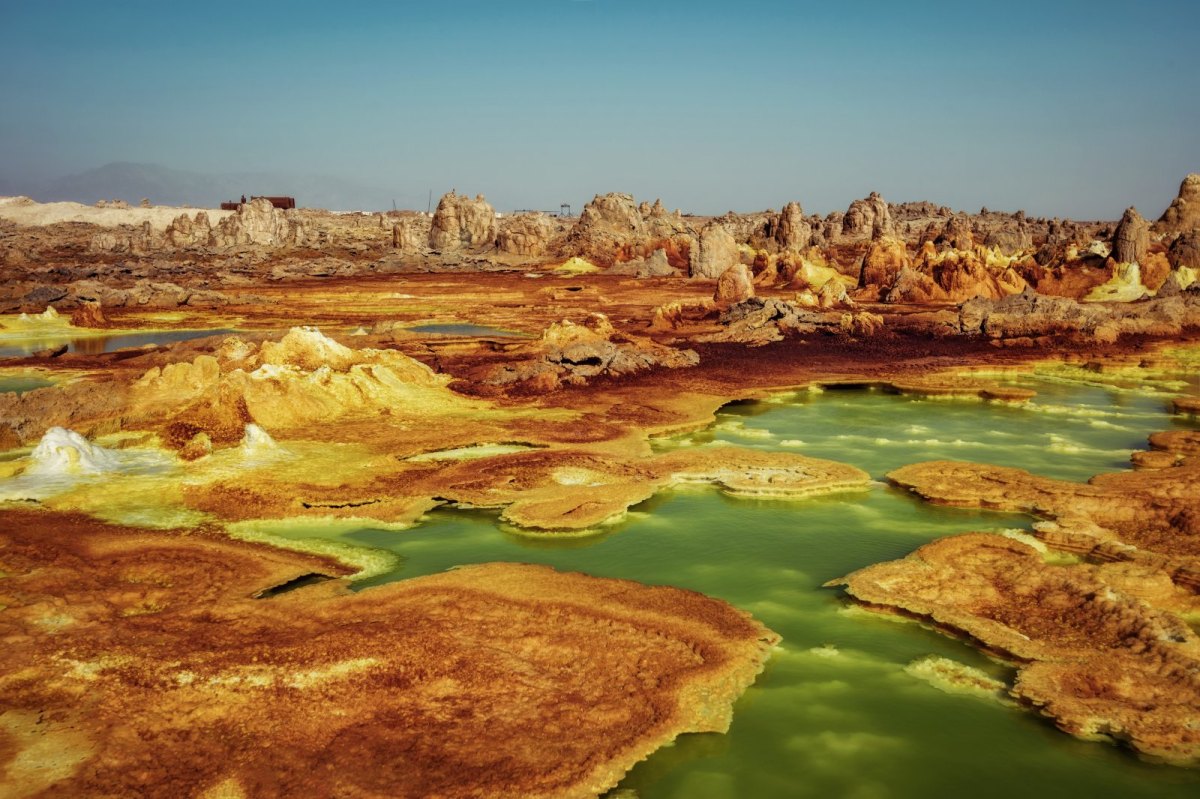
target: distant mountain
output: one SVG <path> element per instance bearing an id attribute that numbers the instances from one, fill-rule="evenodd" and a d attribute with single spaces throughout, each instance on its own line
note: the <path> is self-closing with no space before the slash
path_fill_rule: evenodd
<path id="1" fill-rule="evenodd" d="M 143 197 L 158 205 L 188 205 L 196 207 L 215 207 L 222 201 L 239 199 L 241 195 L 283 195 L 295 197 L 299 206 L 335 210 L 383 210 L 392 208 L 393 198 L 402 207 L 425 199 L 332 177 L 275 173 L 248 173 L 213 175 L 173 169 L 159 165 L 122 162 L 114 162 L 98 168 L 54 180 L 40 187 L 28 187 L 21 192 L 43 202 L 72 201 L 90 204 L 102 199 L 121 199 L 135 206 Z"/>
<path id="2" fill-rule="evenodd" d="M 0 196 L 15 196 L 28 193 L 29 187 L 24 185 L 21 181 L 15 180 L 0 176 Z"/>

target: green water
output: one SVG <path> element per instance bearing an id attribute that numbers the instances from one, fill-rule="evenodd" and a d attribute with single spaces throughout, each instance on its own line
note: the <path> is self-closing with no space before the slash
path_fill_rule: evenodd
<path id="1" fill-rule="evenodd" d="M 620 785 L 643 799 L 730 797 L 990 797 L 1079 795 L 1093 797 L 1200 797 L 1200 772 L 1150 764 L 1114 746 L 1076 741 L 1029 712 L 984 699 L 944 693 L 903 671 L 906 665 L 929 654 L 947 657 L 1007 679 L 1011 673 L 962 644 L 912 623 L 882 618 L 848 607 L 839 593 L 820 584 L 872 563 L 898 558 L 938 536 L 979 529 L 1028 528 L 1028 517 L 932 507 L 879 483 L 869 491 L 796 503 L 732 499 L 710 488 L 688 487 L 663 493 L 637 507 L 626 522 L 595 538 L 548 541 L 523 537 L 501 529 L 493 513 L 439 510 L 408 531 L 354 530 L 337 536 L 346 543 L 391 550 L 403 559 L 396 571 L 362 583 L 360 587 L 432 573 L 460 564 L 494 561 L 540 562 L 564 569 L 695 589 L 746 609 L 783 636 L 784 642 L 758 681 L 738 703 L 729 735 L 687 735 L 636 767 Z M 1166 397 L 1036 381 L 1039 399 L 1028 407 L 963 400 L 925 400 L 865 390 L 838 390 L 728 407 L 710 431 L 666 442 L 661 447 L 705 445 L 714 440 L 825 456 L 856 464 L 876 476 L 905 463 L 945 457 L 1007 464 L 1066 479 L 1127 466 L 1128 450 L 1143 446 L 1147 433 L 1185 423 L 1166 416 Z M 315 529 L 288 533 L 297 538 L 323 536 Z"/>
<path id="2" fill-rule="evenodd" d="M 1178 394 L 1110 390 L 1099 387 L 1025 378 L 1011 383 L 1038 391 L 1037 397 L 1026 403 L 987 402 L 968 399 L 934 399 L 888 393 L 878 389 L 828 388 L 820 392 L 798 392 L 772 401 L 733 404 L 724 408 L 713 428 L 688 436 L 655 443 L 658 448 L 726 442 L 754 448 L 789 451 L 851 463 L 880 479 L 891 470 L 907 464 L 931 460 L 959 460 L 1017 467 L 1048 477 L 1081 481 L 1097 473 L 1128 469 L 1130 452 L 1147 448 L 1147 435 L 1163 429 L 1192 426 L 1188 420 L 1170 416 L 1170 398 Z"/>
<path id="3" fill-rule="evenodd" d="M 24 376 L 10 376 L 0 375 L 0 393 L 24 393 L 36 389 L 46 387 L 52 385 L 52 381 L 40 377 Z"/>
<path id="4" fill-rule="evenodd" d="M 69 352 L 88 355 L 94 355 L 112 352 L 120 349 L 141 347 L 149 344 L 160 345 L 210 336 L 231 334 L 238 331 L 230 329 L 166 330 L 99 335 L 73 336 L 69 333 L 63 334 L 35 335 L 4 338 L 0 351 L 0 357 L 24 357 L 44 349 L 53 349 L 66 344 Z"/>

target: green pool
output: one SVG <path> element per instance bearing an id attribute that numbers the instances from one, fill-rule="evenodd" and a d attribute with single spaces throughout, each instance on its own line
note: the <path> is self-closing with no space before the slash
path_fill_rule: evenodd
<path id="1" fill-rule="evenodd" d="M 0 374 L 0 393 L 23 393 L 37 389 L 47 387 L 53 384 L 50 380 L 40 377 L 28 375 L 8 375 Z"/>
<path id="2" fill-rule="evenodd" d="M 635 768 L 618 789 L 625 797 L 695 799 L 714 797 L 895 797 L 992 796 L 1200 797 L 1200 772 L 1150 764 L 1114 746 L 1076 741 L 1029 712 L 982 698 L 948 694 L 905 672 L 905 666 L 928 655 L 941 655 L 1005 679 L 1009 672 L 968 647 L 915 624 L 882 618 L 848 607 L 839 594 L 820 585 L 864 565 L 902 556 L 935 537 L 971 530 L 1028 528 L 1028 517 L 930 507 L 880 483 L 865 492 L 798 503 L 739 500 L 700 486 L 666 492 L 636 508 L 628 520 L 601 537 L 555 541 L 529 539 L 501 529 L 492 513 L 439 510 L 411 531 L 353 530 L 337 535 L 342 542 L 394 551 L 402 558 L 397 570 L 360 584 L 360 588 L 481 561 L 527 561 L 594 574 L 690 588 L 727 600 L 753 613 L 785 639 L 758 683 L 739 701 L 729 735 L 686 735 Z M 877 477 L 902 464 L 939 457 L 1013 465 L 1063 479 L 1082 479 L 1096 472 L 1126 468 L 1130 449 L 1144 447 L 1149 432 L 1190 423 L 1167 415 L 1170 395 L 1025 379 L 1040 395 L 1027 406 L 967 400 L 920 399 L 864 389 L 805 392 L 767 402 L 729 406 L 710 430 L 656 444 L 661 447 L 713 445 L 721 441 L 832 458 L 858 465 Z M 320 528 L 287 533 L 296 538 L 328 536 Z"/>

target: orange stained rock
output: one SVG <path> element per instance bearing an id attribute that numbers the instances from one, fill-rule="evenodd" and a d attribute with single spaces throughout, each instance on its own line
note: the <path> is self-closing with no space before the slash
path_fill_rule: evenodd
<path id="1" fill-rule="evenodd" d="M 843 585 L 851 596 L 864 604 L 929 621 L 941 630 L 968 638 L 1016 665 L 1019 671 L 1010 693 L 1050 718 L 1064 731 L 1083 738 L 1114 738 L 1145 754 L 1180 764 L 1200 763 L 1200 638 L 1179 616 L 1153 606 L 1127 589 L 1153 585 L 1153 573 L 1128 574 L 1128 564 L 1092 565 L 1052 565 L 1033 547 L 1000 535 L 970 534 L 936 540 L 903 559 L 867 567 L 829 585 Z M 1160 590 L 1177 595 L 1180 590 L 1168 584 Z"/>
<path id="2" fill-rule="evenodd" d="M 726 730 L 733 700 L 752 682 L 778 637 L 739 610 L 692 592 L 514 564 L 485 564 L 350 593 L 341 578 L 271 595 L 271 587 L 343 575 L 345 568 L 320 558 L 236 542 L 207 531 L 150 532 L 103 525 L 83 517 L 12 509 L 0 514 L 0 602 L 0 708 L 0 788 L 6 796 L 95 796 L 590 797 L 614 785 L 629 767 L 682 732 Z"/>
<path id="3" fill-rule="evenodd" d="M 888 480 L 936 504 L 1026 512 L 1054 521 L 1038 525 L 1035 533 L 1053 547 L 1106 560 L 1127 560 L 1155 566 L 1192 591 L 1200 590 L 1200 460 L 1185 457 L 1179 466 L 1098 475 L 1085 484 L 1040 477 L 1019 469 L 969 463 L 937 461 L 910 465 L 889 473 Z M 1151 440 L 1175 447 L 1190 446 L 1195 434 L 1187 430 L 1153 435 Z M 1186 449 L 1171 450 L 1181 455 Z"/>

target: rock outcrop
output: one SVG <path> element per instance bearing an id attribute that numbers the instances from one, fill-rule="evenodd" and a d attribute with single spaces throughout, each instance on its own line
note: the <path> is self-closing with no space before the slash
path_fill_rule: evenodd
<path id="1" fill-rule="evenodd" d="M 442 253 L 491 247 L 496 241 L 496 217 L 494 209 L 481 194 L 473 200 L 466 196 L 457 195 L 453 190 L 441 198 L 433 217 L 429 234 L 429 247 Z"/>
<path id="2" fill-rule="evenodd" d="M 210 245 L 213 234 L 212 226 L 206 212 L 200 211 L 193 217 L 187 214 L 182 214 L 175 218 L 166 229 L 163 236 L 165 246 L 174 249 L 184 249 L 194 247 L 206 247 Z"/>
<path id="3" fill-rule="evenodd" d="M 700 362 L 695 351 L 677 349 L 658 344 L 649 339 L 626 335 L 616 331 L 607 317 L 599 313 L 592 313 L 579 323 L 564 320 L 547 327 L 540 340 L 519 351 L 514 351 L 515 358 L 490 370 L 481 382 L 500 387 L 520 387 L 527 391 L 553 390 L 563 385 L 582 385 L 599 376 L 619 376 L 655 368 L 679 368 L 693 366 Z"/>
<path id="4" fill-rule="evenodd" d="M 226 217 L 213 229 L 209 242 L 210 246 L 225 248 L 247 246 L 281 247 L 292 246 L 304 246 L 308 239 L 308 232 L 305 225 L 295 212 L 275 208 L 266 198 L 258 198 L 238 206 L 237 213 Z"/>
<path id="5" fill-rule="evenodd" d="M 719 307 L 727 307 L 744 301 L 754 296 L 754 286 L 751 271 L 746 265 L 738 263 L 730 267 L 719 277 L 716 290 L 713 298 Z"/>
<path id="6" fill-rule="evenodd" d="M 1159 220 L 1155 227 L 1160 233 L 1185 233 L 1200 227 L 1200 174 L 1193 173 L 1186 176 L 1182 182 L 1177 196 Z"/>
<path id="7" fill-rule="evenodd" d="M 621 260 L 620 255 L 630 253 L 637 243 L 646 241 L 646 225 L 631 194 L 610 193 L 596 196 L 584 208 L 578 221 L 567 236 L 566 247 L 569 253 L 587 257 L 591 260 L 608 264 Z"/>
<path id="8" fill-rule="evenodd" d="M 947 220 L 939 233 L 933 240 L 936 249 L 940 251 L 951 249 L 962 251 L 972 251 L 976 244 L 970 220 L 965 214 L 956 214 Z"/>
<path id="9" fill-rule="evenodd" d="M 150 368 L 132 387 L 127 420 L 166 430 L 187 424 L 188 438 L 202 431 L 216 444 L 240 440 L 246 424 L 253 422 L 269 430 L 298 429 L 314 423 L 386 412 L 393 418 L 398 414 L 432 417 L 468 413 L 475 408 L 474 402 L 453 393 L 445 386 L 450 380 L 417 361 L 395 350 L 350 349 L 310 327 L 297 327 L 277 341 L 255 345 L 233 337 L 225 340 L 215 355 L 201 355 L 191 361 Z"/>
<path id="10" fill-rule="evenodd" d="M 694 232 L 679 213 L 669 213 L 660 201 L 637 204 L 630 194 L 611 193 L 597 196 L 585 206 L 577 223 L 567 234 L 561 248 L 563 254 L 581 256 L 604 267 L 649 256 L 659 249 L 664 250 L 672 267 L 686 266 L 688 253 L 694 246 Z"/>
<path id="11" fill-rule="evenodd" d="M 500 225 L 497 235 L 497 248 L 502 252 L 515 255 L 538 256 L 545 254 L 556 229 L 553 220 L 543 214 L 518 214 L 504 219 Z"/>
<path id="12" fill-rule="evenodd" d="M 1023 292 L 996 300 L 980 298 L 963 303 L 960 309 L 960 326 L 962 333 L 973 334 L 980 332 L 993 339 L 1022 339 L 1029 341 L 1047 336 L 1081 337 L 1110 344 L 1124 334 L 1178 335 L 1183 329 L 1200 327 L 1200 292 L 1167 292 L 1172 295 L 1136 304 L 1103 304 L 1081 303 L 1069 298 L 1042 295 L 1029 288 Z"/>
<path id="13" fill-rule="evenodd" d="M 800 203 L 793 201 L 785 205 L 778 217 L 768 227 L 768 234 L 782 251 L 802 251 L 811 245 L 813 237 L 813 227 L 804 216 Z"/>
<path id="14" fill-rule="evenodd" d="M 427 249 L 430 238 L 431 223 L 429 218 L 425 216 L 409 216 L 399 218 L 393 223 L 392 232 L 392 248 L 402 254 L 413 254 L 422 252 Z"/>
<path id="15" fill-rule="evenodd" d="M 880 238 L 893 232 L 893 227 L 888 204 L 877 192 L 872 192 L 867 198 L 856 200 L 851 203 L 842 219 L 841 234 L 843 238 L 855 240 L 867 239 L 872 240 Z"/>
<path id="16" fill-rule="evenodd" d="M 860 288 L 874 287 L 878 289 L 887 289 L 892 287 L 902 270 L 912 266 L 912 260 L 903 241 L 892 237 L 882 237 L 872 243 L 864 257 L 859 279 Z"/>
<path id="17" fill-rule="evenodd" d="M 789 336 L 819 333 L 830 335 L 869 335 L 878 332 L 882 326 L 882 318 L 869 313 L 822 313 L 804 308 L 795 303 L 773 298 L 752 297 L 727 309 L 720 317 L 721 331 L 703 336 L 697 340 L 708 342 L 734 342 L 752 346 L 759 346 L 784 339 Z M 841 291 L 844 299 L 844 287 L 831 281 L 829 296 L 836 298 L 836 292 Z M 839 303 L 834 301 L 824 306 L 828 308 Z"/>
<path id="18" fill-rule="evenodd" d="M 101 303 L 94 301 L 82 301 L 72 313 L 71 318 L 71 324 L 76 327 L 83 328 L 104 328 L 108 326 L 108 321 L 103 312 Z"/>
<path id="19" fill-rule="evenodd" d="M 609 274 L 626 275 L 640 278 L 661 277 L 669 277 L 679 275 L 678 270 L 671 266 L 665 249 L 656 249 L 648 258 L 637 258 L 615 264 L 605 271 Z"/>
<path id="20" fill-rule="evenodd" d="M 931 275 L 912 267 L 905 267 L 900 270 L 891 286 L 883 296 L 883 300 L 888 303 L 906 303 L 919 304 L 948 301 L 948 294 L 934 280 Z"/>
<path id="21" fill-rule="evenodd" d="M 1185 268 L 1196 270 L 1200 270 L 1200 227 L 1181 234 L 1172 243 L 1168 251 L 1168 260 L 1173 269 Z"/>
<path id="22" fill-rule="evenodd" d="M 1125 212 L 1117 227 L 1113 237 L 1112 256 L 1117 263 L 1140 263 L 1144 260 L 1148 250 L 1150 241 L 1150 231 L 1149 224 L 1138 212 L 1135 207 L 1130 207 Z"/>
<path id="23" fill-rule="evenodd" d="M 706 225 L 701 232 L 697 246 L 691 251 L 690 276 L 696 278 L 717 279 L 728 269 L 739 261 L 739 250 L 736 240 L 720 222 L 714 221 Z"/>

